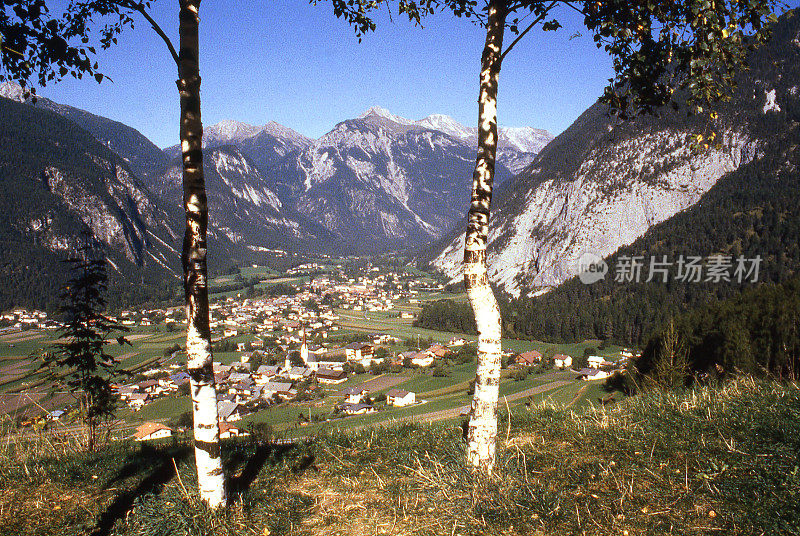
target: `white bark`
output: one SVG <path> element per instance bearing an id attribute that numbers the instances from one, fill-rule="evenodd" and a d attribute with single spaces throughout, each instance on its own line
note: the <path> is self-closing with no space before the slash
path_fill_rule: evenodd
<path id="1" fill-rule="evenodd" d="M 478 334 L 478 364 L 472 408 L 468 431 L 467 460 L 475 469 L 486 474 L 491 474 L 494 468 L 496 448 L 498 400 L 501 363 L 501 318 L 498 304 L 489 284 L 486 262 L 486 247 L 498 136 L 497 131 L 497 89 L 501 60 L 501 53 L 506 11 L 505 1 L 493 0 L 489 7 L 486 43 L 483 54 L 480 78 L 478 153 L 473 179 L 473 189 L 465 245 L 464 278 L 467 294 L 475 315 Z"/>
<path id="2" fill-rule="evenodd" d="M 212 508 L 223 506 L 226 501 L 220 446 L 216 392 L 213 374 L 213 358 L 209 341 L 202 336 L 195 326 L 190 325 L 187 335 L 187 352 L 190 357 L 186 367 L 189 371 L 193 408 L 195 455 L 200 497 Z"/>
<path id="3" fill-rule="evenodd" d="M 186 215 L 186 224 L 182 256 L 187 320 L 187 371 L 190 376 L 193 407 L 195 456 L 200 496 L 212 509 L 222 506 L 227 502 L 220 446 L 218 415 L 214 380 L 208 297 L 206 259 L 207 203 L 202 164 L 202 129 L 200 100 L 199 51 L 198 33 L 199 23 L 198 13 L 200 0 L 180 0 L 180 50 L 178 56 L 179 77 L 178 84 L 181 106 L 180 126 L 183 168 L 184 204 Z"/>

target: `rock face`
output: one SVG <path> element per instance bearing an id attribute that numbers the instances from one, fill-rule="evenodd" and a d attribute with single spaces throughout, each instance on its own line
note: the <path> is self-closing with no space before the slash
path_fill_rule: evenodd
<path id="1" fill-rule="evenodd" d="M 698 151 L 691 150 L 695 135 L 707 127 L 696 118 L 687 118 L 684 112 L 664 112 L 660 117 L 644 117 L 622 124 L 609 117 L 602 106 L 596 103 L 579 117 L 574 124 L 544 148 L 531 165 L 497 192 L 492 213 L 488 251 L 489 275 L 494 284 L 512 297 L 537 295 L 552 289 L 577 273 L 578 259 L 585 251 L 604 257 L 644 235 L 651 227 L 692 206 L 725 175 L 762 156 L 765 141 L 786 131 L 786 111 L 786 103 L 797 96 L 796 69 L 787 61 L 776 62 L 775 58 L 794 57 L 798 52 L 796 15 L 789 13 L 771 43 L 751 56 L 750 69 L 740 73 L 732 100 L 719 106 L 718 117 L 713 124 L 720 146 Z M 464 236 L 460 225 L 421 256 L 421 260 L 459 280 Z"/>
<path id="2" fill-rule="evenodd" d="M 289 155 L 266 173 L 279 195 L 303 215 L 321 224 L 332 233 L 363 251 L 400 248 L 418 245 L 441 237 L 466 211 L 474 166 L 476 130 L 464 127 L 447 116 L 438 115 L 415 121 L 396 116 L 381 108 L 373 107 L 357 118 L 340 122 L 333 130 L 300 151 Z M 533 129 L 508 129 L 503 138 L 504 148 L 518 166 L 532 158 L 532 151 L 539 150 L 550 138 L 546 132 Z M 498 165 L 499 183 L 513 174 L 501 161 Z"/>
<path id="3" fill-rule="evenodd" d="M 218 241 L 231 243 L 233 248 L 255 251 L 265 249 L 280 249 L 302 245 L 305 251 L 329 251 L 339 244 L 323 227 L 305 219 L 283 203 L 277 194 L 271 190 L 258 168 L 237 146 L 223 145 L 205 149 L 204 154 L 204 170 L 209 208 L 209 235 Z M 183 193 L 182 186 L 182 167 L 179 158 L 174 160 L 169 168 L 151 187 L 167 204 L 180 206 Z"/>
<path id="4" fill-rule="evenodd" d="M 607 256 L 623 245 L 631 243 L 654 225 L 693 205 L 722 176 L 754 158 L 757 153 L 757 142 L 751 139 L 745 129 L 729 130 L 722 136 L 722 147 L 698 154 L 690 150 L 690 132 L 668 126 L 630 133 L 615 131 L 604 117 L 602 108 L 597 104 L 585 113 L 574 126 L 557 138 L 525 172 L 516 178 L 498 204 L 490 225 L 489 272 L 491 280 L 511 296 L 532 295 L 552 288 L 577 273 L 577 260 L 585 252 Z M 450 241 L 432 261 L 432 265 L 455 279 L 460 276 L 464 236 L 463 232 Z M 576 138 L 590 139 L 577 159 L 569 161 L 566 148 L 578 145 Z M 584 131 L 589 125 L 593 132 Z"/>
<path id="5" fill-rule="evenodd" d="M 262 126 L 256 126 L 232 120 L 225 120 L 212 126 L 204 127 L 203 136 L 203 148 L 214 148 L 229 145 L 237 147 L 245 157 L 261 169 L 266 169 L 274 165 L 291 152 L 300 150 L 311 144 L 311 140 L 289 128 L 272 121 Z M 180 145 L 175 145 L 164 150 L 170 159 L 174 159 L 180 155 Z"/>
<path id="6" fill-rule="evenodd" d="M 0 224 L 0 247 L 3 251 L 3 276 L 6 281 L 19 280 L 21 271 L 35 262 L 38 266 L 32 286 L 43 285 L 49 289 L 49 295 L 56 293 L 62 279 L 51 277 L 61 272 L 57 260 L 73 254 L 84 241 L 82 234 L 87 228 L 104 244 L 111 277 L 131 282 L 149 278 L 155 285 L 178 276 L 180 269 L 176 246 L 179 242 L 175 220 L 160 208 L 159 203 L 133 173 L 128 163 L 74 122 L 48 109 L 0 97 L 0 204 L 3 215 Z M 0 297 L 3 302 L 18 290 L 6 287 Z"/>

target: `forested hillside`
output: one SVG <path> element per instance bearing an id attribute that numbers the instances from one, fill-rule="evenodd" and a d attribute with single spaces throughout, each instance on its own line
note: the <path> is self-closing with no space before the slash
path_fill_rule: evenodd
<path id="1" fill-rule="evenodd" d="M 744 373 L 757 376 L 770 375 L 780 379 L 796 379 L 800 373 L 800 276 L 781 284 L 765 284 L 747 291 L 733 298 L 702 307 L 676 318 L 672 325 L 664 328 L 651 338 L 641 356 L 635 361 L 636 373 L 640 375 L 647 374 L 658 379 L 659 375 L 685 379 L 691 372 L 716 377 L 734 373 Z"/>
<path id="2" fill-rule="evenodd" d="M 666 284 L 659 277 L 649 282 L 619 282 L 615 281 L 615 269 L 623 257 L 643 256 L 648 262 L 651 257 L 675 262 L 682 256 L 709 256 L 718 254 L 751 259 L 761 256 L 758 281 L 780 282 L 797 273 L 800 268 L 800 213 L 796 207 L 800 195 L 800 159 L 791 140 L 776 140 L 762 160 L 753 163 L 723 179 L 694 207 L 653 229 L 630 246 L 623 248 L 607 259 L 609 273 L 604 280 L 587 286 L 575 277 L 556 290 L 537 298 L 513 301 L 509 306 L 511 314 L 506 316 L 509 331 L 530 337 L 569 340 L 589 337 L 608 338 L 624 344 L 642 344 L 651 331 L 671 317 L 694 307 L 734 296 L 754 284 L 750 282 L 723 281 L 681 282 L 675 280 L 676 270 L 674 266 Z"/>
<path id="3" fill-rule="evenodd" d="M 180 266 L 175 248 L 177 244 L 176 224 L 153 200 L 150 193 L 131 172 L 126 162 L 77 124 L 51 111 L 0 97 L 0 247 L 0 279 L 5 283 L 0 290 L 0 311 L 18 305 L 51 309 L 55 306 L 65 269 L 60 260 L 74 253 L 79 246 L 82 234 L 89 229 L 106 247 L 113 302 L 172 296 Z"/>
<path id="4" fill-rule="evenodd" d="M 554 291 L 535 298 L 504 301 L 504 326 L 507 336 L 559 341 L 569 341 L 590 338 L 610 339 L 621 344 L 644 344 L 652 332 L 670 318 L 692 308 L 735 296 L 756 285 L 751 277 L 743 281 L 721 281 L 681 282 L 676 280 L 677 267 L 673 265 L 667 283 L 660 276 L 647 283 L 648 265 L 643 267 L 640 282 L 617 282 L 615 271 L 622 258 L 640 256 L 648 262 L 651 257 L 661 260 L 666 254 L 668 262 L 676 262 L 681 257 L 702 256 L 721 255 L 749 259 L 761 256 L 757 282 L 780 282 L 800 272 L 800 212 L 796 201 L 800 198 L 800 157 L 796 150 L 798 138 L 796 128 L 794 137 L 774 141 L 763 158 L 746 166 L 722 179 L 696 206 L 653 228 L 642 238 L 605 259 L 610 271 L 603 280 L 587 285 L 575 276 Z M 425 306 L 417 322 L 420 326 L 435 328 L 473 326 L 471 309 L 467 305 L 444 302 Z"/>

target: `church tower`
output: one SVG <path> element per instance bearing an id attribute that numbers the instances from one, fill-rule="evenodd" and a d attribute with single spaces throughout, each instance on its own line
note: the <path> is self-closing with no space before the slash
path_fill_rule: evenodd
<path id="1" fill-rule="evenodd" d="M 309 354 L 307 342 L 306 335 L 305 327 L 303 325 L 302 332 L 302 343 L 300 351 L 300 356 L 306 366 L 308 366 L 309 358 Z"/>

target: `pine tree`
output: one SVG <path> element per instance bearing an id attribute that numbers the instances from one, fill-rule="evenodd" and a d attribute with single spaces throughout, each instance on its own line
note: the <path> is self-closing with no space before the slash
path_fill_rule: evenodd
<path id="1" fill-rule="evenodd" d="M 87 245 L 80 249 L 77 256 L 64 261 L 70 265 L 71 278 L 62 289 L 60 313 L 64 316 L 64 324 L 60 331 L 61 342 L 55 344 L 52 352 L 47 352 L 44 357 L 45 365 L 49 367 L 52 378 L 75 394 L 86 431 L 86 448 L 91 451 L 97 447 L 99 429 L 103 420 L 113 417 L 116 409 L 116 399 L 112 391 L 111 382 L 120 372 L 118 360 L 105 351 L 112 332 L 120 332 L 128 330 L 103 314 L 106 304 L 104 296 L 107 286 L 107 278 L 104 259 L 98 255 L 99 247 L 95 239 L 90 239 Z M 126 339 L 117 336 L 116 342 L 123 344 Z"/>

